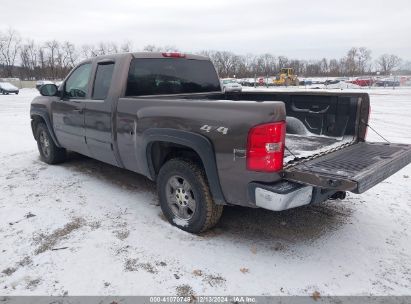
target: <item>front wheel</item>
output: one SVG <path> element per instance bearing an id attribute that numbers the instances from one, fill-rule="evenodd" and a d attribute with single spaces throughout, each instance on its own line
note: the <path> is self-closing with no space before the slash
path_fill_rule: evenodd
<path id="1" fill-rule="evenodd" d="M 212 199 L 210 191 L 203 170 L 192 161 L 180 159 L 172 159 L 163 165 L 159 173 L 157 180 L 157 187 L 161 208 L 164 215 L 171 224 L 185 231 L 193 233 L 199 233 L 211 228 L 216 225 L 221 216 L 223 209 L 223 205 L 216 205 Z"/>
<path id="2" fill-rule="evenodd" d="M 51 137 L 47 127 L 44 123 L 38 123 L 36 130 L 36 136 L 38 148 L 41 158 L 45 162 L 49 164 L 55 164 L 60 163 L 64 161 L 66 157 L 66 150 L 62 148 L 57 147 Z"/>

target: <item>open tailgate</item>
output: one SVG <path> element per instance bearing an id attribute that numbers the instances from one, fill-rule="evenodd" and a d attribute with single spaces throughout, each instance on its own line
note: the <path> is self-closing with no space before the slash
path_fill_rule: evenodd
<path id="1" fill-rule="evenodd" d="M 306 161 L 284 169 L 284 178 L 288 180 L 300 183 L 319 187 L 327 189 L 334 189 L 340 191 L 349 191 L 355 193 L 362 193 L 392 175 L 411 162 L 411 145 L 401 144 L 375 143 L 369 142 L 360 142 L 342 149 L 311 160 Z"/>

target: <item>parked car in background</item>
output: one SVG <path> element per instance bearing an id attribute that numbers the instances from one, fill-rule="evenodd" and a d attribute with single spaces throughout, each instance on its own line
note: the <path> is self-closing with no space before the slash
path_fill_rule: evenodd
<path id="1" fill-rule="evenodd" d="M 359 86 L 363 87 L 368 86 L 372 86 L 374 84 L 374 80 L 371 78 L 357 78 L 357 79 L 349 81 L 347 81 L 347 82 L 358 85 Z"/>
<path id="2" fill-rule="evenodd" d="M 241 92 L 242 90 L 242 85 L 239 83 L 234 79 L 223 79 L 221 82 L 223 92 Z"/>
<path id="3" fill-rule="evenodd" d="M 19 94 L 19 88 L 18 88 L 15 86 L 8 82 L 0 82 L 0 94 L 11 94 L 9 93 Z"/>
<path id="4" fill-rule="evenodd" d="M 307 85 L 312 85 L 313 83 L 311 79 L 304 79 L 300 80 L 300 85 L 304 86 Z"/>
<path id="5" fill-rule="evenodd" d="M 44 80 L 40 80 L 36 82 L 36 87 L 39 91 L 41 87 L 42 86 L 45 84 L 55 84 L 51 81 Z"/>
<path id="6" fill-rule="evenodd" d="M 382 79 L 378 79 L 375 83 L 376 86 L 383 87 L 389 87 L 400 86 L 400 81 L 396 79 L 392 78 L 386 78 Z"/>
<path id="7" fill-rule="evenodd" d="M 237 83 L 241 84 L 244 88 L 244 86 L 252 87 L 256 85 L 257 85 L 257 80 L 254 78 L 243 78 L 241 79 L 237 79 Z"/>
<path id="8" fill-rule="evenodd" d="M 325 85 L 336 84 L 341 83 L 339 82 L 344 82 L 346 81 L 335 79 L 327 79 L 324 83 Z"/>

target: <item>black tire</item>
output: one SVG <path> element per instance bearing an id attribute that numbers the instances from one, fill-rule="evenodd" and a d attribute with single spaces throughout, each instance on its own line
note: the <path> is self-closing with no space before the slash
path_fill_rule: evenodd
<path id="1" fill-rule="evenodd" d="M 49 164 L 55 164 L 60 163 L 65 161 L 66 157 L 66 151 L 64 148 L 60 148 L 56 146 L 51 136 L 47 127 L 44 123 L 38 123 L 36 130 L 36 136 L 38 148 L 41 158 L 45 162 Z"/>
<path id="2" fill-rule="evenodd" d="M 190 160 L 176 159 L 172 159 L 165 163 L 161 168 L 157 178 L 157 189 L 161 208 L 164 215 L 171 224 L 185 231 L 196 234 L 211 228 L 217 224 L 222 214 L 223 206 L 214 204 L 204 172 L 200 167 Z M 185 218 L 176 214 L 180 207 L 186 210 L 189 217 Z M 181 182 L 181 188 L 174 189 L 172 182 L 175 178 L 177 182 Z M 178 195 L 181 195 L 187 199 L 184 207 L 184 201 L 179 200 Z M 188 182 L 191 190 L 184 193 L 185 186 Z M 194 201 L 195 208 L 190 207 L 191 203 L 188 201 Z M 181 193 L 176 189 L 181 189 Z"/>

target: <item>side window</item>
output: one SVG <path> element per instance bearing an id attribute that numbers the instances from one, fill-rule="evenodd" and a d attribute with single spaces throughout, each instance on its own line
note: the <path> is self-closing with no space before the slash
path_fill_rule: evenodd
<path id="1" fill-rule="evenodd" d="M 87 63 L 78 67 L 70 76 L 67 80 L 65 84 L 64 95 L 69 98 L 85 98 L 88 90 L 90 73 L 91 73 L 91 63 Z"/>
<path id="2" fill-rule="evenodd" d="M 102 100 L 104 100 L 107 96 L 110 86 L 114 67 L 114 63 L 110 63 L 108 64 L 98 64 L 94 83 L 93 95 L 93 99 Z"/>

